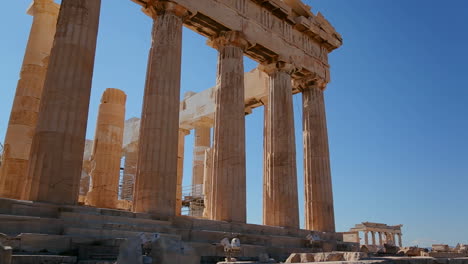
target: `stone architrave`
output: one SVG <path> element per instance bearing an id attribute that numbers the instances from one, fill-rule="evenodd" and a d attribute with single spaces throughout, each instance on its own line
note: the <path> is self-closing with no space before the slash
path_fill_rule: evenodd
<path id="1" fill-rule="evenodd" d="M 246 171 L 245 148 L 245 121 L 243 51 L 248 45 L 240 32 L 230 31 L 223 32 L 216 38 L 212 40 L 209 44 L 218 50 L 218 60 L 217 81 L 215 103 L 216 107 L 215 114 L 213 142 L 212 197 L 211 203 L 212 207 L 212 220 L 246 223 Z"/>
<path id="2" fill-rule="evenodd" d="M 41 101 L 37 125 L 32 144 L 28 173 L 28 177 L 26 194 L 29 194 L 30 200 L 63 204 L 76 204 L 78 199 L 88 114 L 99 20 L 101 0 L 62 0 L 55 38 L 52 49 Z"/>
<path id="3" fill-rule="evenodd" d="M 299 228 L 299 214 L 298 205 L 296 159 L 292 93 L 291 74 L 294 69 L 292 65 L 281 62 L 277 62 L 269 65 L 265 65 L 261 68 L 269 75 L 268 101 L 266 105 L 264 127 L 265 131 L 264 162 L 263 216 L 263 225 Z"/>
<path id="4" fill-rule="evenodd" d="M 335 232 L 335 225 L 332 186 L 328 138 L 324 96 L 323 92 L 327 83 L 316 79 L 307 77 L 296 82 L 297 88 L 302 91 L 303 105 L 303 137 L 304 159 L 305 210 L 305 229 L 310 230 L 326 232 Z"/>
<path id="5" fill-rule="evenodd" d="M 177 181 L 176 202 L 176 215 L 181 215 L 182 203 L 182 192 L 183 172 L 183 168 L 185 149 L 185 136 L 191 133 L 189 132 L 191 131 L 183 129 L 179 129 L 178 149 L 177 170 Z"/>
<path id="6" fill-rule="evenodd" d="M 101 208 L 117 208 L 117 204 L 119 191 L 120 169 L 122 154 L 123 135 L 125 118 L 125 112 L 126 94 L 122 91 L 117 89 L 109 88 L 103 93 L 99 109 L 92 155 L 91 187 L 86 199 L 88 205 Z"/>
<path id="7" fill-rule="evenodd" d="M 204 179 L 204 167 L 205 151 L 210 148 L 211 142 L 211 135 L 210 137 L 211 127 L 196 127 L 195 130 L 195 144 L 193 152 L 193 167 L 192 185 L 194 189 L 194 195 L 201 195 L 201 190 L 200 186 L 202 186 Z"/>
<path id="8" fill-rule="evenodd" d="M 0 197 L 16 199 L 28 199 L 23 194 L 26 179 L 28 171 L 27 170 L 33 135 L 36 127 L 39 107 L 51 49 L 56 29 L 56 24 L 60 6 L 51 0 L 35 0 L 26 13 L 33 16 L 33 21 L 28 42 L 25 53 L 11 113 L 4 144 L 4 153 L 2 165 L 0 169 Z"/>
<path id="9" fill-rule="evenodd" d="M 203 186 L 204 202 L 204 206 L 203 217 L 208 219 L 212 219 L 212 197 L 213 193 L 212 178 L 213 177 L 212 170 L 213 165 L 212 162 L 212 152 L 211 148 L 206 150 L 205 149 L 204 162 L 204 179 Z"/>
<path id="10" fill-rule="evenodd" d="M 178 140 L 180 96 L 181 62 L 182 34 L 182 26 L 183 20 L 188 14 L 186 10 L 170 2 L 155 2 L 144 11 L 154 19 L 152 34 L 152 45 L 149 56 L 140 131 L 137 176 L 134 194 L 134 211 L 155 214 L 162 218 L 173 217 L 176 213 L 177 179 Z"/>

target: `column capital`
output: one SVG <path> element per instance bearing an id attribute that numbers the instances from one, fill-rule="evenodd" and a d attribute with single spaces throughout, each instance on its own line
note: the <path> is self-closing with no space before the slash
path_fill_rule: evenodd
<path id="1" fill-rule="evenodd" d="M 319 89 L 323 92 L 326 88 L 327 83 L 314 74 L 312 74 L 306 76 L 302 78 L 296 79 L 293 80 L 293 87 L 298 90 L 302 92 L 305 90 L 310 89 L 315 89 L 313 88 Z"/>
<path id="2" fill-rule="evenodd" d="M 258 69 L 270 75 L 277 72 L 285 72 L 291 75 L 292 74 L 297 71 L 297 68 L 292 64 L 282 61 L 276 61 L 276 62 L 265 64 L 259 64 Z"/>
<path id="3" fill-rule="evenodd" d="M 182 128 L 179 128 L 179 133 L 184 134 L 184 136 L 189 135 L 190 134 L 190 130 Z"/>
<path id="4" fill-rule="evenodd" d="M 142 11 L 147 15 L 154 19 L 161 15 L 169 13 L 181 18 L 184 19 L 190 15 L 190 12 L 184 7 L 173 2 L 168 1 L 164 0 L 151 0 L 147 2 L 145 7 L 143 7 Z"/>
<path id="5" fill-rule="evenodd" d="M 41 13 L 48 13 L 57 17 L 60 9 L 60 5 L 56 3 L 52 0 L 33 0 L 33 1 L 28 8 L 26 13 L 29 15 L 34 16 Z"/>
<path id="6" fill-rule="evenodd" d="M 242 32 L 238 31 L 221 31 L 217 36 L 211 39 L 207 42 L 208 45 L 214 48 L 219 50 L 221 48 L 227 46 L 235 46 L 240 48 L 243 50 L 247 49 L 249 45 L 249 43 L 245 38 L 244 34 Z"/>

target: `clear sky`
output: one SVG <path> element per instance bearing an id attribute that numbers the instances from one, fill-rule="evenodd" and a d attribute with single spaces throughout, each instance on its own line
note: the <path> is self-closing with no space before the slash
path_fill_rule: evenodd
<path id="1" fill-rule="evenodd" d="M 404 225 L 404 244 L 425 246 L 435 243 L 468 243 L 468 87 L 466 77 L 468 73 L 468 0 L 392 0 L 306 0 L 315 13 L 320 10 L 344 37 L 344 46 L 330 54 L 332 80 L 326 91 L 326 100 L 337 230 L 346 231 L 355 224 L 365 221 Z M 151 20 L 141 13 L 137 5 L 128 0 L 103 0 L 87 136 L 92 140 L 100 96 L 106 87 L 120 88 L 128 94 L 126 118 L 140 116 L 151 27 Z M 24 13 L 31 0 L 16 0 L 3 2 L 0 20 L 0 140 L 3 141 L 32 18 Z M 217 52 L 205 44 L 205 38 L 185 29 L 183 39 L 182 94 L 188 91 L 198 92 L 215 85 Z M 261 223 L 262 205 L 262 150 L 263 108 L 257 108 L 246 118 L 247 134 L 248 223 Z M 300 209 L 303 217 L 303 183 L 301 97 L 297 94 L 294 98 Z M 190 185 L 193 133 L 187 137 L 184 169 L 185 185 Z M 246 60 L 246 71 L 257 67 L 255 62 Z"/>

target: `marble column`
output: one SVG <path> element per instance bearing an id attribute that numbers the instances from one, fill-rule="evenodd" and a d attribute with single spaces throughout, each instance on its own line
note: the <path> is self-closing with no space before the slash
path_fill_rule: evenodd
<path id="1" fill-rule="evenodd" d="M 376 245 L 376 241 L 375 232 L 373 231 L 371 231 L 372 245 Z"/>
<path id="2" fill-rule="evenodd" d="M 378 232 L 379 240 L 379 245 L 382 246 L 383 246 L 383 241 L 382 232 Z"/>
<path id="3" fill-rule="evenodd" d="M 212 219 L 212 197 L 213 193 L 212 178 L 213 177 L 212 170 L 213 165 L 212 160 L 212 151 L 211 149 L 207 149 L 206 151 L 205 149 L 204 162 L 204 179 L 203 186 L 204 202 L 204 206 L 203 217 L 208 219 Z"/>
<path id="4" fill-rule="evenodd" d="M 216 107 L 215 112 L 213 143 L 213 148 L 212 217 L 215 220 L 246 223 L 246 176 L 245 143 L 245 120 L 243 51 L 248 45 L 240 32 L 229 31 L 221 33 L 218 37 L 212 40 L 210 44 L 219 51 L 215 103 Z"/>
<path id="5" fill-rule="evenodd" d="M 400 233 L 397 234 L 398 238 L 398 246 L 401 247 L 402 247 L 402 234 Z"/>
<path id="6" fill-rule="evenodd" d="M 98 29 L 101 0 L 62 0 L 55 38 L 51 52 L 50 59 L 42 95 L 37 125 L 32 144 L 28 173 L 28 179 L 26 186 L 30 187 L 26 191 L 31 200 L 63 204 L 76 204 L 78 199 L 87 121 Z"/>
<path id="7" fill-rule="evenodd" d="M 263 225 L 299 228 L 299 218 L 297 184 L 296 157 L 293 106 L 292 98 L 291 73 L 293 70 L 293 66 L 282 62 L 275 63 L 261 67 L 269 76 L 268 99 L 264 123 L 265 134 L 264 159 L 263 214 Z"/>
<path id="8" fill-rule="evenodd" d="M 303 137 L 304 159 L 305 210 L 305 229 L 326 232 L 335 232 L 335 227 L 333 197 L 330 164 L 328 137 L 324 97 L 323 92 L 326 84 L 317 80 L 305 78 L 296 82 L 302 92 L 303 104 Z"/>
<path id="9" fill-rule="evenodd" d="M 180 129 L 179 130 L 178 136 L 179 134 L 178 145 L 177 173 L 176 204 L 176 215 L 181 215 L 182 201 L 182 197 L 183 169 L 184 158 L 185 140 L 185 136 L 190 134 L 190 130 Z"/>
<path id="10" fill-rule="evenodd" d="M 35 0 L 27 11 L 27 14 L 34 16 L 20 74 L 20 78 L 17 85 L 15 96 L 5 137 L 3 161 L 0 170 L 0 197 L 16 199 L 27 199 L 30 197 L 25 197 L 23 191 L 28 172 L 27 169 L 31 147 L 32 140 L 36 126 L 41 96 L 43 88 L 50 53 L 54 37 L 59 9 L 59 5 L 50 0 Z"/>
<path id="11" fill-rule="evenodd" d="M 123 136 L 125 117 L 125 112 L 126 94 L 122 91 L 117 89 L 107 88 L 103 94 L 99 108 L 92 155 L 91 187 L 86 200 L 88 205 L 101 208 L 117 208 L 119 188 L 120 172 L 122 153 Z"/>
<path id="12" fill-rule="evenodd" d="M 133 201 L 133 193 L 134 187 L 137 168 L 138 154 L 138 146 L 137 142 L 133 142 L 126 148 L 124 156 L 125 156 L 124 169 L 122 188 L 121 199 L 126 200 Z"/>
<path id="13" fill-rule="evenodd" d="M 364 241 L 365 245 L 369 245 L 368 236 L 368 231 L 365 231 L 364 234 Z"/>
<path id="14" fill-rule="evenodd" d="M 144 95 L 139 142 L 139 153 L 134 201 L 134 211 L 155 214 L 162 218 L 173 217 L 176 213 L 177 178 L 178 143 L 181 66 L 182 31 L 183 17 L 187 15 L 187 11 L 171 2 L 156 2 L 145 11 L 153 17 L 152 44 L 149 56 L 146 82 Z"/>
<path id="15" fill-rule="evenodd" d="M 195 144 L 193 152 L 193 163 L 192 184 L 194 189 L 193 191 L 194 195 L 201 195 L 200 191 L 202 190 L 202 186 L 204 179 L 204 167 L 205 151 L 209 148 L 211 144 L 210 127 L 196 127 L 195 130 Z"/>

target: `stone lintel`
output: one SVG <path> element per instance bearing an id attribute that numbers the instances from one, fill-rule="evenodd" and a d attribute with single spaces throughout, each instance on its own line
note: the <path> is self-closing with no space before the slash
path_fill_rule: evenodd
<path id="1" fill-rule="evenodd" d="M 276 58 L 282 58 L 289 63 L 294 63 L 300 74 L 305 75 L 315 73 L 328 82 L 329 76 L 328 53 L 342 45 L 342 38 L 321 14 L 315 15 L 307 11 L 308 7 L 298 0 L 283 1 L 273 0 L 196 0 L 173 0 L 169 3 L 175 3 L 187 9 L 190 14 L 184 21 L 185 26 L 210 39 L 214 38 L 224 31 L 242 31 L 246 39 L 251 45 L 244 51 L 245 55 L 261 63 L 271 61 Z M 145 9 L 149 6 L 162 1 L 154 0 L 131 0 L 141 5 Z"/>
<path id="2" fill-rule="evenodd" d="M 283 61 L 275 61 L 275 62 L 264 64 L 259 65 L 258 69 L 270 75 L 278 71 L 285 72 L 291 75 L 295 72 L 297 71 L 297 70 L 294 65 Z"/>

